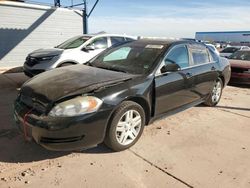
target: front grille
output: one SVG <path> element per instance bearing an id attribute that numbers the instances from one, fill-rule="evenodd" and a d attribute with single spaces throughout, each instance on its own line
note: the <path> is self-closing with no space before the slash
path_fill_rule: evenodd
<path id="1" fill-rule="evenodd" d="M 45 137 L 41 137 L 40 142 L 43 143 L 50 143 L 52 144 L 55 143 L 53 144 L 58 143 L 67 143 L 79 141 L 83 139 L 85 137 L 83 136 L 78 136 L 76 137 L 59 138 L 53 138 Z"/>
<path id="2" fill-rule="evenodd" d="M 41 114 L 44 114 L 46 111 L 46 106 L 38 100 L 30 97 L 29 96 L 21 95 L 20 96 L 20 102 L 27 106 L 28 107 L 35 110 Z"/>
<path id="3" fill-rule="evenodd" d="M 39 63 L 38 59 L 34 57 L 28 56 L 26 59 L 26 64 L 31 67 L 38 63 Z"/>
<path id="4" fill-rule="evenodd" d="M 23 103 L 27 106 L 31 108 L 33 107 L 33 105 L 32 98 L 28 97 L 24 95 L 20 95 L 20 101 Z"/>
<path id="5" fill-rule="evenodd" d="M 231 68 L 231 72 L 238 73 L 243 73 L 249 70 L 246 68 L 232 67 Z"/>

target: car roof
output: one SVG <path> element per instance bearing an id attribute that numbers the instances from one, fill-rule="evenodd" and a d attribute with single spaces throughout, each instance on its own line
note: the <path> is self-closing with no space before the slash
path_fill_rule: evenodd
<path id="1" fill-rule="evenodd" d="M 137 36 L 131 36 L 124 34 L 112 34 L 103 33 L 99 34 L 85 34 L 80 36 L 94 37 L 103 37 L 101 36 L 106 37 L 110 36 L 119 37 L 124 37 L 133 38 L 137 38 Z"/>
<path id="2" fill-rule="evenodd" d="M 166 47 L 167 46 L 169 46 L 173 44 L 180 44 L 184 43 L 189 44 L 196 44 L 200 45 L 205 46 L 203 43 L 192 41 L 181 39 L 170 39 L 154 38 L 142 38 L 144 39 L 140 39 L 132 42 L 135 44 L 146 45 L 148 44 L 149 46 L 150 44 L 153 45 L 162 45 Z"/>

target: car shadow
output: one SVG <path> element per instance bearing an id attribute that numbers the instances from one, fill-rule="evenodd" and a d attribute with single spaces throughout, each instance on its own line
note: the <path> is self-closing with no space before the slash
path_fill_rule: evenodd
<path id="1" fill-rule="evenodd" d="M 250 111 L 250 108 L 234 107 L 232 106 L 221 106 L 219 105 L 214 108 L 228 109 L 235 110 L 249 111 Z"/>
<path id="2" fill-rule="evenodd" d="M 15 129 L 10 129 L 8 130 L 1 130 L 0 135 L 0 162 L 15 163 L 23 163 L 39 161 L 56 158 L 66 155 L 70 154 L 70 152 L 60 152 L 50 151 L 43 148 L 39 145 L 37 144 L 33 141 L 29 142 L 24 139 L 22 134 L 19 133 L 19 130 Z"/>
<path id="3" fill-rule="evenodd" d="M 238 110 L 246 111 L 250 111 L 250 108 L 239 107 L 229 106 L 224 106 L 218 105 L 213 108 L 225 109 Z M 195 107 L 206 107 L 210 108 L 210 107 L 204 104 L 200 104 Z"/>
<path id="4" fill-rule="evenodd" d="M 250 85 L 242 84 L 230 83 L 230 81 L 228 85 L 230 86 L 244 88 L 250 88 Z"/>
<path id="5" fill-rule="evenodd" d="M 95 154 L 100 154 L 109 153 L 113 153 L 114 151 L 109 148 L 102 143 L 103 144 L 100 144 L 97 146 L 96 147 L 85 150 L 80 151 L 80 153 Z"/>
<path id="6" fill-rule="evenodd" d="M 15 163 L 23 163 L 41 161 L 50 159 L 54 159 L 71 154 L 71 153 L 94 154 L 98 154 L 111 153 L 114 152 L 103 144 L 101 144 L 93 148 L 88 149 L 79 151 L 51 151 L 44 148 L 33 141 L 25 141 L 25 140 L 22 134 L 17 129 L 14 129 L 10 130 L 1 130 L 0 133 L 0 162 Z"/>

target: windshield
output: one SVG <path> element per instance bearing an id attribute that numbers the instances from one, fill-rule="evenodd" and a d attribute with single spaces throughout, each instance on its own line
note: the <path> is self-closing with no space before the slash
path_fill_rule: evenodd
<path id="1" fill-rule="evenodd" d="M 236 52 L 229 57 L 229 59 L 244 60 L 250 61 L 250 51 L 238 51 Z"/>
<path id="2" fill-rule="evenodd" d="M 89 63 L 91 67 L 92 66 L 111 70 L 124 72 L 134 74 L 145 74 L 149 72 L 152 68 L 156 59 L 157 59 L 162 52 L 164 47 L 163 45 L 158 45 L 138 44 L 133 42 L 129 42 L 129 43 L 112 48 L 106 51 L 99 56 L 98 56 Z"/>
<path id="3" fill-rule="evenodd" d="M 225 48 L 225 49 L 220 52 L 222 53 L 233 53 L 240 49 L 241 48 L 235 47 L 229 47 Z"/>
<path id="4" fill-rule="evenodd" d="M 80 36 L 82 37 L 76 36 L 78 37 L 74 37 L 68 40 L 57 46 L 56 47 L 56 48 L 63 49 L 71 49 L 76 48 L 80 46 L 92 37 L 88 36 Z"/>

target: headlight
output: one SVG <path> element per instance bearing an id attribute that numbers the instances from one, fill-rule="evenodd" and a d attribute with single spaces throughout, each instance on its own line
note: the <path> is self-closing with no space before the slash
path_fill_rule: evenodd
<path id="1" fill-rule="evenodd" d="M 80 96 L 72 99 L 58 104 L 50 111 L 49 116 L 58 117 L 65 117 L 76 116 L 91 113 L 97 111 L 100 107 L 103 101 L 93 96 Z"/>
<path id="2" fill-rule="evenodd" d="M 38 58 L 42 61 L 45 61 L 53 59 L 53 58 L 57 56 L 46 56 L 48 57 L 44 57 Z"/>

